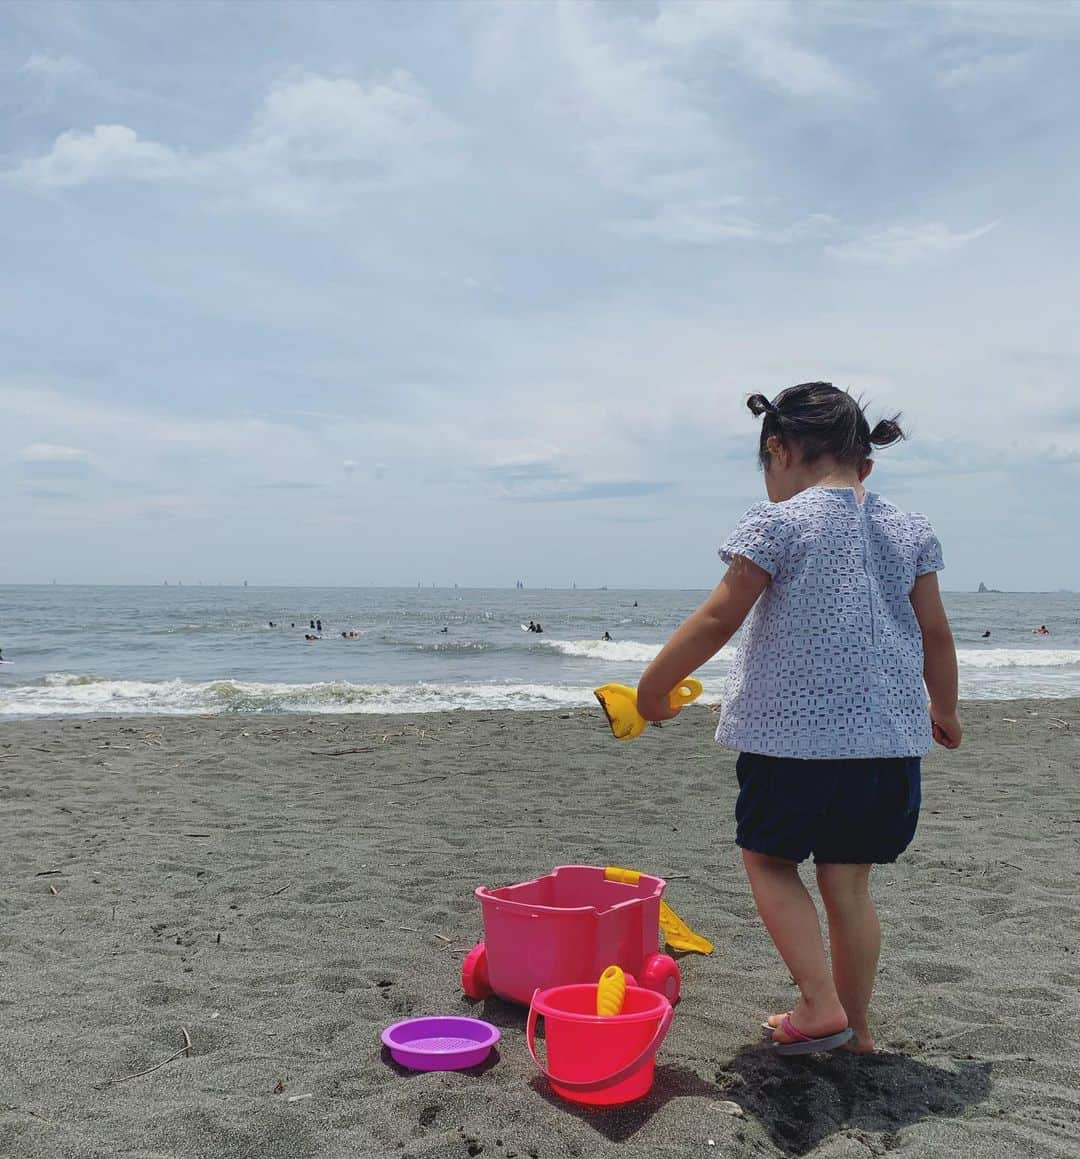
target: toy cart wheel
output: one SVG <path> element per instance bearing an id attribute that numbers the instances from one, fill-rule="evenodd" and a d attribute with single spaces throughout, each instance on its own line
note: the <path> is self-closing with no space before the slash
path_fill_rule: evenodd
<path id="1" fill-rule="evenodd" d="M 678 965 L 670 956 L 658 953 L 648 957 L 644 962 L 640 974 L 639 985 L 665 996 L 673 1005 L 678 1001 L 681 989 L 681 973 Z"/>
<path id="2" fill-rule="evenodd" d="M 461 982 L 463 990 L 467 997 L 474 999 L 485 999 L 493 994 L 488 975 L 486 945 L 481 941 L 470 950 L 463 962 L 461 973 Z"/>

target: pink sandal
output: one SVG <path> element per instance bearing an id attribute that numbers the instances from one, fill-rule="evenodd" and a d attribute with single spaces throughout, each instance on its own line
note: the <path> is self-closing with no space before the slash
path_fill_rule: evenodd
<path id="1" fill-rule="evenodd" d="M 765 1022 L 762 1027 L 768 1031 L 767 1038 L 775 1052 L 779 1055 L 789 1056 L 831 1051 L 842 1046 L 854 1037 L 854 1032 L 848 1027 L 831 1035 L 815 1038 L 808 1036 L 795 1027 L 791 1021 L 789 1014 L 784 1014 L 779 1027 L 773 1027 Z M 776 1041 L 772 1036 L 777 1029 L 795 1041 L 785 1043 Z"/>

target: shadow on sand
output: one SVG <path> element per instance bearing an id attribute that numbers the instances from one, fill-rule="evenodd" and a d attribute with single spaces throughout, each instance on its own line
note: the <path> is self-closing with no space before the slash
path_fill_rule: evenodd
<path id="1" fill-rule="evenodd" d="M 888 1137 L 902 1128 L 930 1118 L 958 1116 L 967 1107 L 988 1098 L 991 1063 L 964 1062 L 949 1070 L 900 1054 L 885 1053 L 861 1058 L 846 1054 L 790 1059 L 777 1058 L 762 1047 L 747 1047 L 716 1073 L 716 1082 L 707 1082 L 695 1071 L 679 1065 L 657 1064 L 652 1092 L 639 1102 L 609 1109 L 583 1106 L 567 1102 L 552 1093 L 546 1080 L 537 1075 L 529 1084 L 547 1101 L 565 1113 L 578 1117 L 614 1143 L 624 1142 L 642 1128 L 654 1114 L 672 1099 L 695 1096 L 734 1102 L 741 1106 L 747 1118 L 758 1120 L 781 1153 L 794 1158 L 806 1154 L 830 1135 L 843 1131 L 859 1135 Z"/>
<path id="2" fill-rule="evenodd" d="M 623 1106 L 607 1108 L 587 1106 L 566 1101 L 553 1093 L 546 1079 L 537 1074 L 529 1083 L 537 1093 L 561 1111 L 573 1115 L 613 1142 L 620 1143 L 631 1137 L 646 1124 L 651 1117 L 672 1099 L 691 1096 L 715 1098 L 727 1097 L 719 1087 L 704 1080 L 694 1071 L 678 1065 L 657 1064 L 653 1087 L 645 1098 Z"/>
<path id="3" fill-rule="evenodd" d="M 860 1058 L 844 1052 L 799 1058 L 780 1058 L 761 1047 L 749 1047 L 739 1052 L 717 1076 L 717 1083 L 727 1089 L 724 1097 L 738 1103 L 764 1126 L 775 1145 L 787 1156 L 801 1156 L 816 1147 L 825 1137 L 842 1130 L 887 1135 L 927 1118 L 958 1116 L 966 1107 L 985 1100 L 990 1092 L 990 1062 L 963 1062 L 948 1070 L 899 1053 L 881 1053 Z"/>
<path id="4" fill-rule="evenodd" d="M 763 1045 L 742 1048 L 727 1064 L 721 1064 L 712 1083 L 687 1066 L 657 1062 L 653 1089 L 640 1101 L 611 1109 L 574 1104 L 553 1094 L 546 1079 L 537 1074 L 529 1083 L 542 1098 L 564 1112 L 580 1119 L 611 1141 L 619 1144 L 636 1134 L 658 1110 L 675 1098 L 702 1097 L 738 1103 L 747 1118 L 758 1120 L 781 1153 L 794 1159 L 814 1149 L 826 1137 L 841 1132 L 889 1137 L 902 1128 L 931 1118 L 952 1118 L 988 1097 L 991 1084 L 991 1063 L 963 1060 L 946 1069 L 900 1053 L 885 1052 L 859 1057 L 845 1052 L 792 1058 L 779 1058 Z M 522 1029 L 526 1013 L 520 1007 L 491 997 L 483 1002 L 480 1016 L 502 1028 Z M 542 1022 L 537 1037 L 544 1038 Z"/>

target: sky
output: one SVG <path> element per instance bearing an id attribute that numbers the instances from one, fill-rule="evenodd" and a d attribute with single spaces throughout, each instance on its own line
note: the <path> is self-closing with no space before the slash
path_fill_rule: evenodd
<path id="1" fill-rule="evenodd" d="M 2 582 L 380 585 L 710 587 L 723 572 L 715 550 L 744 509 L 764 495 L 747 395 L 823 378 L 866 398 L 870 423 L 900 410 L 909 440 L 879 453 L 872 488 L 902 506 L 928 514 L 945 546 L 944 588 L 1080 589 L 1080 139 L 1080 4 L 1001 0 L 990 3 L 300 3 L 34 3 L 0 5 L 0 361 Z"/>

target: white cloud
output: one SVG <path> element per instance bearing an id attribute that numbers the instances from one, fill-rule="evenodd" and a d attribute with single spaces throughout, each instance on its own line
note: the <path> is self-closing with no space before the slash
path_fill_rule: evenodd
<path id="1" fill-rule="evenodd" d="M 992 3 L 970 0 L 964 3 L 927 3 L 923 0 L 921 15 L 925 15 L 928 8 L 951 30 L 963 34 L 980 33 L 1025 41 L 1048 40 L 1070 40 L 1080 38 L 1080 8 L 1076 4 L 1061 0 L 996 0 Z"/>
<path id="2" fill-rule="evenodd" d="M 839 259 L 897 267 L 909 265 L 928 258 L 954 251 L 984 236 L 997 227 L 1000 222 L 995 221 L 966 232 L 954 232 L 941 222 L 930 222 L 912 225 L 896 225 L 869 230 L 856 237 L 826 247 L 826 252 Z"/>
<path id="3" fill-rule="evenodd" d="M 247 193 L 280 208 L 302 209 L 319 205 L 325 209 L 327 194 L 339 205 L 374 190 L 399 188 L 452 177 L 461 163 L 459 128 L 435 107 L 410 75 L 400 70 L 366 87 L 349 78 L 305 76 L 277 85 L 268 93 L 245 138 L 231 149 L 204 159 L 210 175 L 215 170 L 235 179 Z"/>
<path id="4" fill-rule="evenodd" d="M 97 125 L 88 134 L 72 130 L 60 134 L 47 154 L 25 160 L 5 175 L 10 182 L 32 189 L 49 190 L 79 186 L 96 181 L 140 181 L 159 182 L 190 175 L 190 166 L 181 156 L 168 147 L 152 141 L 141 140 L 129 126 L 115 125 Z"/>
<path id="5" fill-rule="evenodd" d="M 669 66 L 664 54 L 637 35 L 626 36 L 617 23 L 604 18 L 601 10 L 585 4 L 560 4 L 556 9 L 556 35 L 558 58 L 566 72 L 567 92 L 573 95 L 573 112 L 582 120 L 589 164 L 608 185 L 641 195 L 660 192 L 671 185 L 697 184 L 706 169 L 718 163 L 730 167 L 741 165 L 741 151 L 722 127 L 717 111 L 700 109 L 686 85 Z"/>
<path id="6" fill-rule="evenodd" d="M 746 218 L 715 210 L 708 206 L 669 204 L 662 206 L 652 217 L 617 221 L 610 227 L 622 236 L 652 238 L 668 242 L 699 245 L 711 245 L 734 241 L 749 241 L 762 239 L 765 230 L 757 223 Z"/>
<path id="7" fill-rule="evenodd" d="M 90 458 L 89 453 L 85 450 L 69 446 L 44 443 L 35 443 L 24 447 L 20 454 L 20 459 L 24 462 L 60 462 L 64 463 L 79 462 L 87 462 Z"/>
<path id="8" fill-rule="evenodd" d="M 89 452 L 80 448 L 61 444 L 33 443 L 23 448 L 19 456 L 19 472 L 28 479 L 87 479 L 96 474 Z"/>
<path id="9" fill-rule="evenodd" d="M 79 60 L 69 55 L 52 55 L 45 53 L 33 53 L 21 66 L 20 71 L 25 74 L 41 78 L 51 83 L 58 83 L 88 78 L 93 72 Z"/>
<path id="10" fill-rule="evenodd" d="M 662 206 L 650 217 L 617 221 L 610 227 L 622 236 L 648 238 L 671 243 L 709 246 L 741 241 L 751 241 L 772 244 L 786 244 L 824 239 L 836 235 L 841 224 L 830 214 L 815 213 L 785 225 L 771 224 L 732 212 L 730 205 L 741 203 L 742 199 L 732 198 L 713 204 L 707 202 L 686 204 L 672 203 Z"/>
<path id="11" fill-rule="evenodd" d="M 967 232 L 954 232 L 938 221 L 907 225 L 879 225 L 857 230 L 828 213 L 812 213 L 785 224 L 733 213 L 724 202 L 715 204 L 705 203 L 672 203 L 661 206 L 650 216 L 613 222 L 610 229 L 624 237 L 651 239 L 672 244 L 714 246 L 737 242 L 752 242 L 774 246 L 810 243 L 819 245 L 832 257 L 892 266 L 908 265 L 936 255 L 952 252 L 990 232 L 998 225 L 996 221 Z"/>
<path id="12" fill-rule="evenodd" d="M 340 208 L 371 191 L 399 188 L 452 176 L 460 166 L 459 129 L 433 105 L 408 74 L 397 70 L 384 80 L 364 86 L 349 78 L 308 75 L 284 81 L 270 89 L 246 132 L 232 145 L 198 154 L 142 137 L 128 125 L 98 125 L 88 132 L 70 130 L 59 135 L 48 152 L 24 160 L 5 175 L 9 182 L 34 190 L 71 188 L 94 182 L 191 182 L 225 198 L 249 200 L 287 211 Z"/>
<path id="13" fill-rule="evenodd" d="M 1030 58 L 1028 53 L 1016 52 L 1012 53 L 988 53 L 968 57 L 950 65 L 939 74 L 936 82 L 938 87 L 945 90 L 966 88 L 972 86 L 997 82 L 1020 75 L 1027 68 Z"/>
<path id="14" fill-rule="evenodd" d="M 733 65 L 747 76 L 779 92 L 796 97 L 825 97 L 851 99 L 861 95 L 860 86 L 836 67 L 825 55 L 797 42 L 801 30 L 798 18 L 801 10 L 779 0 L 768 3 L 707 0 L 691 3 L 680 2 L 663 5 L 650 31 L 656 40 L 672 49 L 689 50 L 708 45 L 718 45 Z"/>

